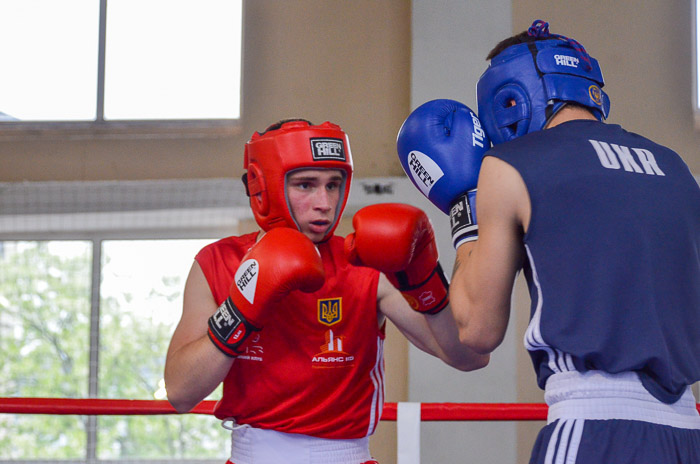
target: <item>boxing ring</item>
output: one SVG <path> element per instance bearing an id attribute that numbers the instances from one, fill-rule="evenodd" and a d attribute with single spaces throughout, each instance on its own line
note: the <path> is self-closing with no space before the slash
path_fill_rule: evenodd
<path id="1" fill-rule="evenodd" d="M 420 428 L 422 422 L 437 421 L 544 421 L 547 417 L 547 405 L 540 403 L 440 403 L 392 402 L 384 405 L 381 421 L 395 421 L 397 429 L 397 464 L 420 464 Z M 159 415 L 178 414 L 166 400 L 91 399 L 49 398 L 5 397 L 0 399 L 0 414 L 96 415 Z M 189 414 L 212 415 L 217 401 L 205 400 L 196 406 Z M 700 412 L 700 403 L 696 406 Z"/>
<path id="2" fill-rule="evenodd" d="M 530 403 L 440 403 L 391 402 L 385 403 L 381 420 L 396 422 L 397 432 L 397 464 L 420 464 L 420 424 L 425 421 L 539 421 L 546 420 L 547 408 L 546 404 Z M 167 400 L 91 399 L 20 397 L 2 397 L 0 401 L 0 414 L 77 415 L 144 415 L 159 415 L 178 414 Z M 187 414 L 212 415 L 216 404 L 215 400 L 204 400 Z"/>

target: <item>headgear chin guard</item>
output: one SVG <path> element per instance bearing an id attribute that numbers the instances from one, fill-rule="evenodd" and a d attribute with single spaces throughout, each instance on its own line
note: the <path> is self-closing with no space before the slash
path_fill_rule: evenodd
<path id="1" fill-rule="evenodd" d="M 578 42 L 560 35 L 549 34 L 548 24 L 538 19 L 528 31 L 528 35 L 535 37 L 552 37 L 552 39 L 521 43 L 510 46 L 493 58 L 489 67 L 482 75 L 477 84 L 478 116 L 494 145 L 543 129 L 550 119 L 568 102 L 578 103 L 590 109 L 597 119 L 602 120 L 608 117 L 610 106 L 609 96 L 600 89 L 604 86 L 604 80 L 597 60 L 589 56 Z"/>
<path id="2" fill-rule="evenodd" d="M 243 176 L 250 199 L 250 205 L 257 223 L 265 232 L 275 227 L 286 227 L 299 228 L 292 214 L 286 191 L 287 174 L 298 169 L 338 169 L 344 173 L 334 220 L 322 241 L 328 240 L 332 236 L 347 202 L 352 178 L 353 166 L 348 137 L 340 127 L 329 122 L 316 126 L 304 120 L 291 120 L 261 134 L 256 132 L 246 144 L 244 156 L 244 168 L 248 172 Z"/>

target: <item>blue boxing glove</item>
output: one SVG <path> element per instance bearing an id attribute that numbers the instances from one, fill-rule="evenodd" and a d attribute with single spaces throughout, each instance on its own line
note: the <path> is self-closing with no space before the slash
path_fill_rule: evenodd
<path id="1" fill-rule="evenodd" d="M 476 240 L 478 233 L 475 205 L 477 180 L 483 157 L 491 144 L 476 114 L 463 103 L 447 99 L 436 99 L 423 104 L 414 110 L 404 122 L 398 133 L 397 148 L 399 158 L 404 170 L 415 186 L 437 207 L 451 218 L 453 244 L 455 248 L 468 241 Z"/>

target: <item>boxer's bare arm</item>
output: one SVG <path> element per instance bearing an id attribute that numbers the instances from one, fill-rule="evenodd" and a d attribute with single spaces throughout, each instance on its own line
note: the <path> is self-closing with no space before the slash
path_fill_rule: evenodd
<path id="1" fill-rule="evenodd" d="M 218 308 L 199 264 L 195 261 L 189 273 L 184 292 L 183 313 L 171 340 L 167 355 L 165 369 L 165 380 L 168 399 L 175 409 L 181 412 L 189 411 L 214 390 L 224 379 L 235 359 L 223 354 L 207 337 L 207 323 L 209 318 Z"/>
<path id="2" fill-rule="evenodd" d="M 487 156 L 484 160 L 478 182 L 477 207 L 479 222 L 479 236 L 477 241 L 463 244 L 458 248 L 450 290 L 450 298 L 462 341 L 465 345 L 482 353 L 490 353 L 503 341 L 509 318 L 511 294 L 517 272 L 522 266 L 525 255 L 522 236 L 529 222 L 530 206 L 528 192 L 521 177 L 514 168 L 503 161 L 494 157 Z"/>
<path id="3" fill-rule="evenodd" d="M 449 365 L 458 369 L 466 371 L 478 369 L 486 366 L 489 361 L 489 355 L 481 355 L 461 345 L 459 336 L 450 305 L 435 315 L 425 315 L 413 310 L 401 294 L 389 281 L 384 274 L 380 274 L 378 289 L 378 301 L 380 312 L 379 325 L 383 323 L 385 317 L 389 319 L 407 339 L 419 349 L 439 358 Z"/>

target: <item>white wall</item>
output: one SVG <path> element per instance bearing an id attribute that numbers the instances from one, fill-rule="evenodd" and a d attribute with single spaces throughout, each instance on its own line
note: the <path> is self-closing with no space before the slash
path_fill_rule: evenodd
<path id="1" fill-rule="evenodd" d="M 497 42 L 511 34 L 511 2 L 504 0 L 494 0 L 487 2 L 472 0 L 412 0 L 412 68 L 411 109 L 427 101 L 438 98 L 458 99 L 476 111 L 475 89 L 477 80 L 486 68 L 485 56 Z M 409 400 L 420 402 L 516 402 L 516 351 L 520 346 L 511 323 L 505 340 L 493 355 L 490 365 L 481 371 L 463 373 L 451 368 L 411 346 L 409 353 Z M 514 422 L 423 422 L 421 430 L 421 463 L 497 463 L 504 464 L 516 462 L 516 430 Z M 420 197 L 415 206 L 421 206 L 430 215 L 438 238 L 441 261 L 447 274 L 451 275 L 455 254 L 450 242 L 449 220 L 438 209 Z"/>

